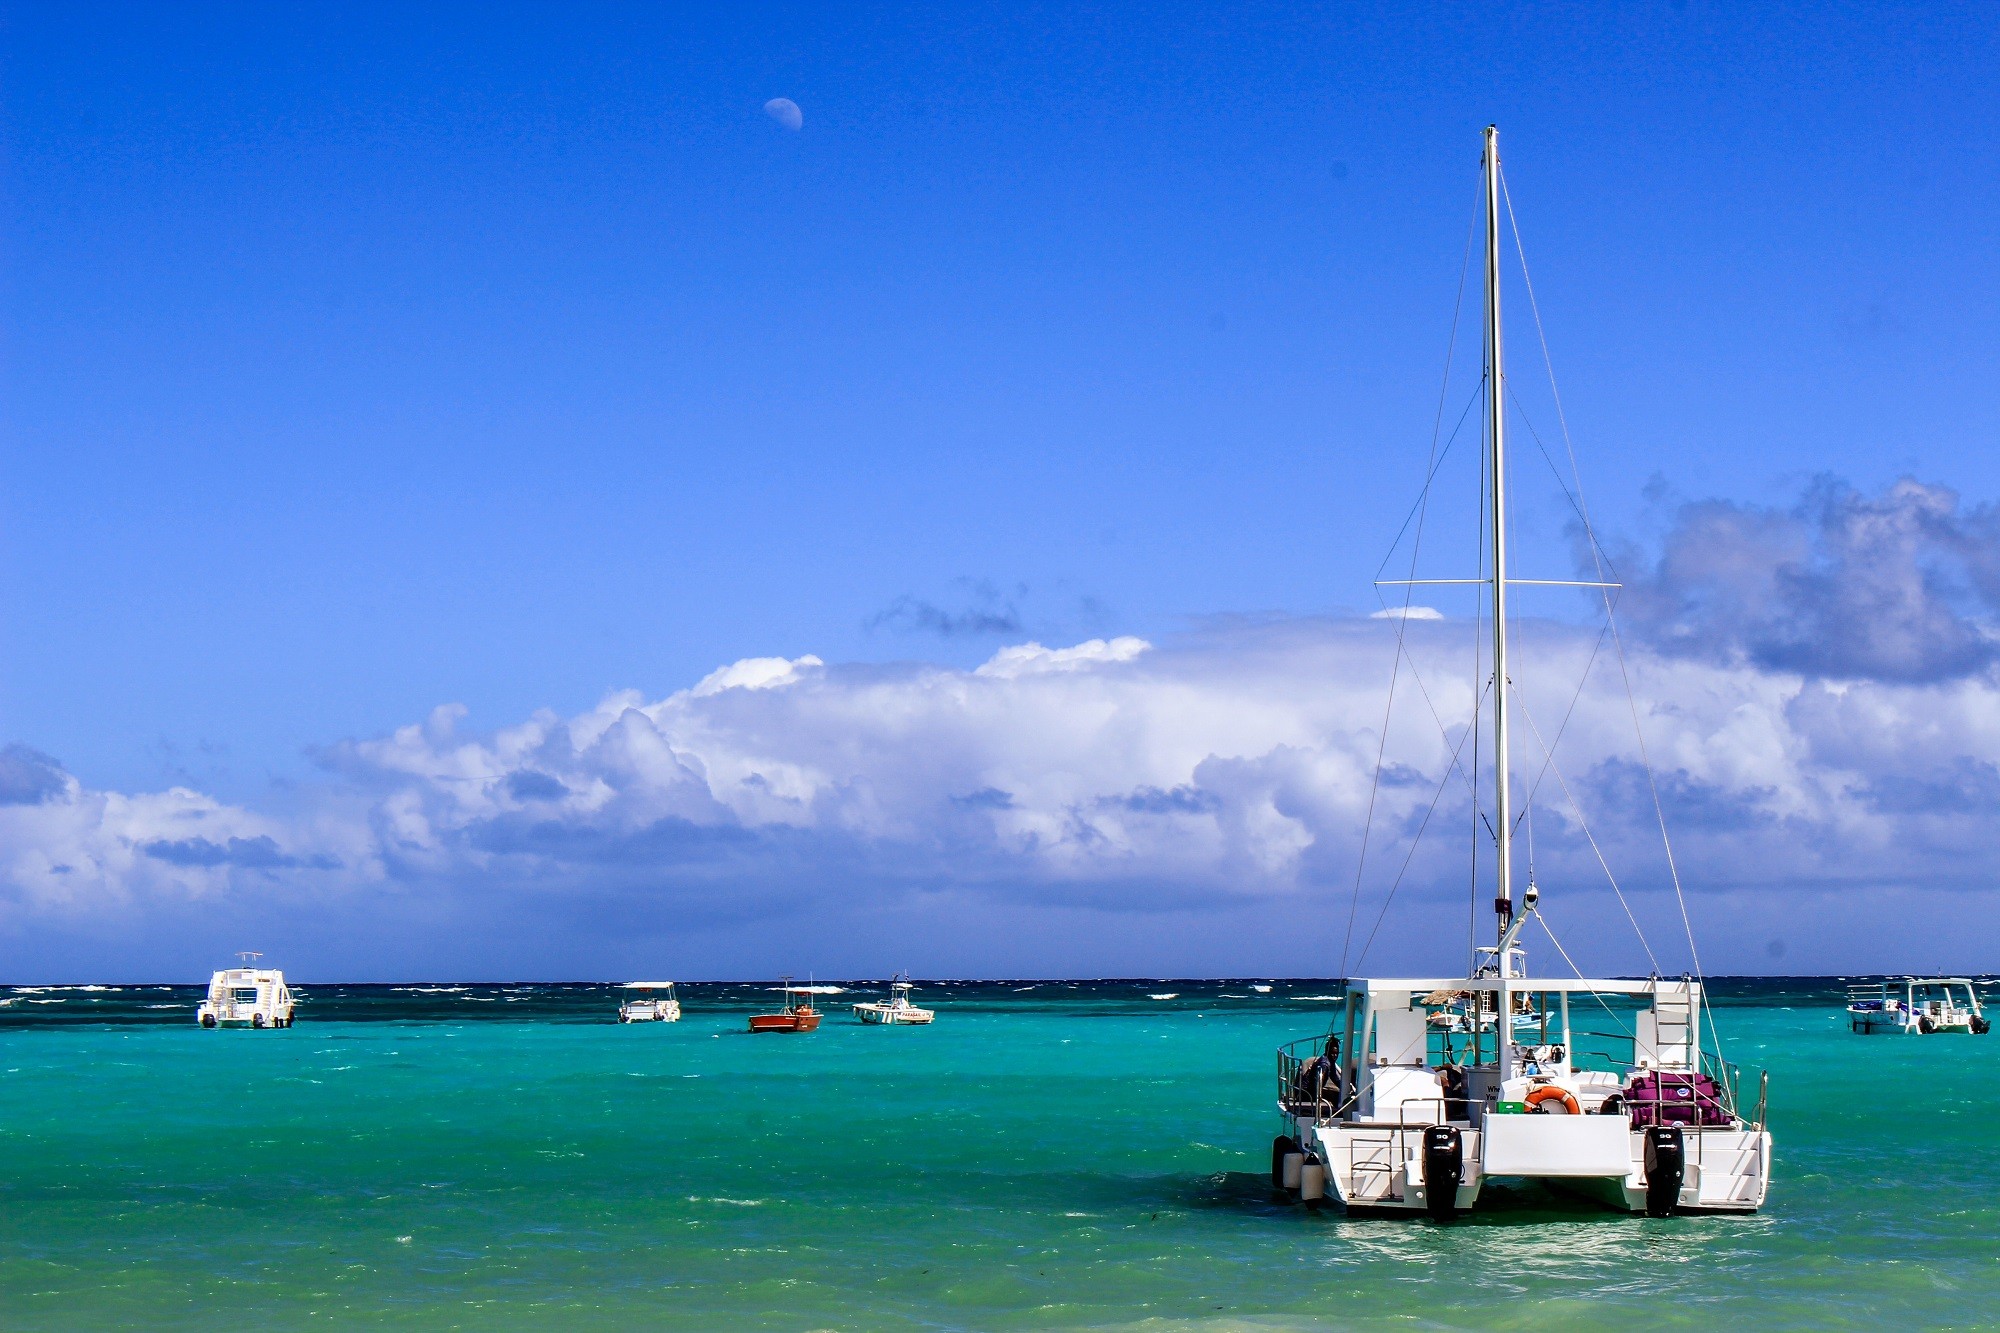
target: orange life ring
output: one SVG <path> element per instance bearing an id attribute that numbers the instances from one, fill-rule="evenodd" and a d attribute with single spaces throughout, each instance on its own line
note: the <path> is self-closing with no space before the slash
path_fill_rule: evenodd
<path id="1" fill-rule="evenodd" d="M 1563 1103 L 1563 1110 L 1570 1115 L 1582 1115 L 1581 1106 L 1575 1096 L 1562 1087 L 1552 1084 L 1545 1084 L 1529 1091 L 1523 1102 L 1529 1112 L 1540 1111 L 1543 1102 L 1559 1100 Z"/>

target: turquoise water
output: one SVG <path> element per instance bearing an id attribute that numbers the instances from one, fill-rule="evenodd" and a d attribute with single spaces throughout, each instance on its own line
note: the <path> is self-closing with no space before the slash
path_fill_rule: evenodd
<path id="1" fill-rule="evenodd" d="M 1278 983 L 1264 996 L 1240 982 L 935 984 L 919 994 L 940 1013 L 931 1029 L 861 1028 L 833 996 L 822 1031 L 803 1037 L 747 1036 L 743 1017 L 772 998 L 758 987 L 687 986 L 680 1025 L 613 1025 L 616 993 L 605 987 L 480 987 L 439 992 L 306 986 L 298 1026 L 286 1032 L 202 1032 L 191 1023 L 194 989 L 15 991 L 0 1013 L 0 1323 L 9 1328 L 318 1326 L 863 1329 L 1700 1327 L 1839 1328 L 1991 1325 L 2000 1318 L 1999 1038 L 1863 1039 L 1842 1032 L 1836 983 L 1719 983 L 1728 1055 L 1771 1071 L 1778 1172 L 1767 1211 L 1753 1218 L 1653 1220 L 1577 1210 L 1525 1189 L 1460 1223 L 1348 1219 L 1284 1204 L 1268 1191 L 1272 1047 L 1326 1026 L 1325 983 Z"/>

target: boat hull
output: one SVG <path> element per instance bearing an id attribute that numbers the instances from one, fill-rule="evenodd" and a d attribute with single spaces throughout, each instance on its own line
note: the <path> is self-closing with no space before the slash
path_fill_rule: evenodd
<path id="1" fill-rule="evenodd" d="M 863 1003 L 852 1006 L 854 1013 L 863 1024 L 874 1025 L 908 1025 L 915 1026 L 928 1025 L 934 1021 L 934 1011 L 911 1007 L 897 1008 L 887 1004 Z"/>
<path id="2" fill-rule="evenodd" d="M 815 1031 L 820 1026 L 821 1016 L 818 1012 L 753 1015 L 749 1020 L 749 1032 L 754 1033 L 800 1033 Z"/>
<path id="3" fill-rule="evenodd" d="M 1528 1123 L 1496 1126 L 1500 1134 L 1460 1125 L 1463 1161 L 1451 1212 L 1476 1212 L 1486 1185 L 1493 1180 L 1538 1180 L 1562 1192 L 1617 1211 L 1642 1214 L 1649 1211 L 1644 1133 L 1623 1119 L 1601 1124 L 1598 1117 L 1489 1116 L 1486 1123 L 1502 1120 Z M 1302 1118 L 1295 1121 L 1296 1137 L 1326 1169 L 1328 1196 L 1354 1213 L 1417 1216 L 1431 1212 L 1423 1168 L 1424 1125 L 1348 1123 L 1320 1126 Z M 1753 1128 L 1683 1127 L 1687 1167 L 1672 1211 L 1679 1213 L 1753 1213 L 1764 1204 L 1771 1157 L 1771 1135 Z"/>
<path id="4" fill-rule="evenodd" d="M 1930 1031 L 1926 1032 L 1918 1022 L 1905 1022 L 1902 1014 L 1883 1011 L 1850 1011 L 1850 1031 L 1857 1035 L 1974 1035 L 1970 1017 L 1961 1020 L 1933 1021 Z"/>

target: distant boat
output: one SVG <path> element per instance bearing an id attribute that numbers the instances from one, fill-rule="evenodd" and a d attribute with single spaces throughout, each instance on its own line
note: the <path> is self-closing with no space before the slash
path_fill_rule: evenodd
<path id="1" fill-rule="evenodd" d="M 933 1010 L 917 1007 L 910 1002 L 909 995 L 913 987 L 905 973 L 897 976 L 891 983 L 889 998 L 882 1001 L 858 1003 L 852 1006 L 853 1011 L 862 1023 L 874 1025 L 929 1025 L 936 1017 Z"/>
<path id="2" fill-rule="evenodd" d="M 749 1020 L 749 1030 L 753 1033 L 796 1033 L 816 1031 L 823 1017 L 814 1006 L 811 988 L 794 989 L 788 976 L 783 979 L 784 1007 L 780 1013 L 752 1015 Z"/>
<path id="3" fill-rule="evenodd" d="M 198 1021 L 202 1027 L 212 1029 L 221 1027 L 286 1028 L 292 1025 L 295 1002 L 280 970 L 256 968 L 252 966 L 262 953 L 247 951 L 238 954 L 243 966 L 217 971 L 212 975 L 206 1000 L 198 1007 Z"/>
<path id="4" fill-rule="evenodd" d="M 1984 1017 L 1973 981 L 1965 977 L 1904 977 L 1877 983 L 1864 983 L 1849 985 L 1847 1010 L 1851 1032 L 1861 1035 L 1900 1034 L 1956 1034 L 1985 1035 L 1991 1026 Z"/>
<path id="5" fill-rule="evenodd" d="M 641 992 L 624 1000 L 619 1009 L 618 1019 L 619 1023 L 648 1022 L 678 1022 L 682 1014 L 673 981 L 663 982 L 626 982 L 625 990 Z"/>

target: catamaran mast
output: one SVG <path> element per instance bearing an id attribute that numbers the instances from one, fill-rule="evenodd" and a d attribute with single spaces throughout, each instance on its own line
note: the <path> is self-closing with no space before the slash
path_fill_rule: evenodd
<path id="1" fill-rule="evenodd" d="M 1513 975 L 1509 931 L 1513 918 L 1508 723 L 1506 520 L 1504 430 L 1504 380 L 1501 345 L 1498 126 L 1489 125 L 1484 132 L 1483 172 L 1486 195 L 1485 298 L 1485 361 L 1487 433 L 1490 452 L 1487 462 L 1491 485 L 1493 662 L 1494 666 L 1494 732 L 1497 950 L 1495 959 L 1500 983 L 1496 996 L 1496 1033 L 1500 1075 L 1503 1080 L 1512 1077 L 1512 997 L 1506 982 Z"/>
<path id="2" fill-rule="evenodd" d="M 1491 496 L 1494 695 L 1493 716 L 1495 768 L 1496 909 L 1499 936 L 1504 939 L 1513 915 L 1508 727 L 1506 523 L 1504 430 L 1504 381 L 1501 344 L 1498 126 L 1485 128 L 1483 161 L 1486 195 L 1485 294 L 1485 352 L 1486 406 Z M 1504 946 L 1497 960 L 1503 977 L 1511 974 Z"/>

